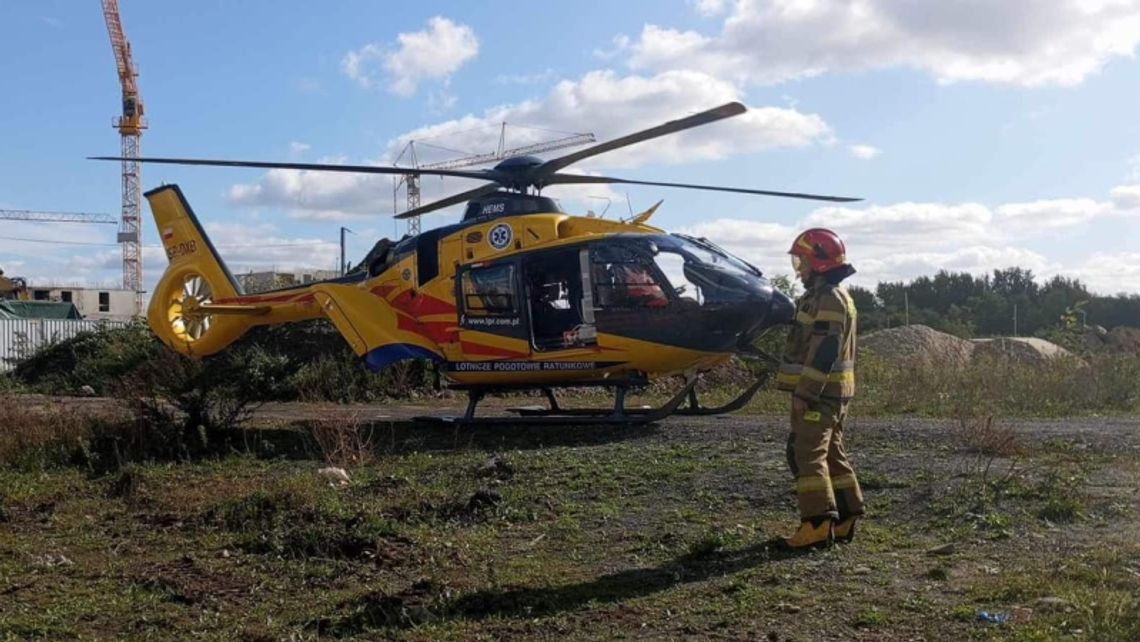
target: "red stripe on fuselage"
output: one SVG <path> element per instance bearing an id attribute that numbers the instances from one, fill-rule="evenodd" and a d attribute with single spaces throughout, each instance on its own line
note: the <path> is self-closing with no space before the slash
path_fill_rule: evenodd
<path id="1" fill-rule="evenodd" d="M 466 355 L 488 356 L 506 358 L 529 358 L 529 354 L 482 344 L 475 343 L 468 341 L 461 341 L 461 348 L 465 356 Z"/>
<path id="2" fill-rule="evenodd" d="M 220 299 L 214 302 L 217 304 L 242 304 L 263 303 L 300 302 L 313 300 L 313 295 L 310 293 L 301 292 L 299 293 L 278 295 L 274 296 L 259 296 L 255 295 L 247 296 L 242 296 L 225 299 Z"/>

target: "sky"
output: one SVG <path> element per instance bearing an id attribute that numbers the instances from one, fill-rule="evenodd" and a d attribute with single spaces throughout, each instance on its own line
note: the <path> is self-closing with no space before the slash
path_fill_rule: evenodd
<path id="1" fill-rule="evenodd" d="M 738 99 L 750 108 L 743 116 L 590 159 L 572 169 L 635 179 L 701 183 L 862 197 L 858 204 L 835 204 L 635 186 L 589 186 L 546 190 L 572 212 L 623 218 L 665 199 L 652 222 L 666 229 L 706 236 L 774 275 L 790 272 L 786 251 L 799 229 L 828 226 L 844 237 L 860 286 L 949 270 L 979 273 L 1016 265 L 1045 277 L 1078 277 L 1098 293 L 1140 293 L 1140 0 L 960 0 L 934 3 L 909 0 L 583 0 L 536 3 L 208 0 L 186 3 L 120 0 L 123 25 L 132 48 L 149 125 L 141 140 L 142 155 L 389 164 L 414 139 L 421 163 L 495 151 L 504 121 L 508 148 L 585 131 L 605 140 Z M 0 208 L 119 214 L 119 164 L 86 160 L 86 156 L 118 154 L 119 85 L 99 2 L 91 0 L 0 0 L 0 75 L 8 84 L 0 109 Z M 391 219 L 395 200 L 391 178 L 324 173 L 146 165 L 141 173 L 144 190 L 175 182 L 182 188 L 232 271 L 336 268 L 340 227 L 347 227 L 349 260 L 360 259 L 378 237 L 403 235 L 404 224 Z M 122 279 L 114 226 L 0 221 L 0 269 L 36 283 L 109 285 Z M 147 209 L 144 213 L 144 285 L 153 287 L 166 260 Z M 461 179 L 423 178 L 423 202 L 470 187 Z M 423 217 L 424 229 L 459 219 L 455 208 Z"/>

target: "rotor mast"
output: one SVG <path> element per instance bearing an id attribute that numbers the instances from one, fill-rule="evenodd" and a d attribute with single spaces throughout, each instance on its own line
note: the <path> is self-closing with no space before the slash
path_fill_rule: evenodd
<path id="1" fill-rule="evenodd" d="M 595 134 L 591 133 L 570 134 L 559 138 L 508 149 L 505 144 L 507 123 L 502 121 L 498 147 L 494 152 L 475 154 L 448 160 L 423 164 L 418 163 L 415 140 L 409 141 L 396 159 L 397 165 L 406 155 L 412 169 L 454 169 L 492 163 L 511 157 L 537 154 L 596 142 Z M 406 212 L 420 206 L 420 173 L 411 173 L 395 178 L 393 195 L 395 208 L 400 186 L 406 186 Z M 419 234 L 421 229 L 420 216 L 408 217 L 407 233 L 414 236 Z"/>
<path id="2" fill-rule="evenodd" d="M 147 126 L 144 116 L 144 109 L 137 83 L 138 71 L 133 61 L 130 44 L 125 37 L 120 18 L 118 0 L 102 0 L 103 12 L 115 60 L 122 93 L 122 113 L 111 123 L 121 134 L 122 178 L 122 204 L 117 241 L 122 246 L 123 270 L 123 289 L 135 291 L 135 315 L 142 314 L 142 232 L 140 222 L 140 190 L 141 179 L 140 164 L 133 159 L 140 157 L 140 141 L 142 132 Z"/>

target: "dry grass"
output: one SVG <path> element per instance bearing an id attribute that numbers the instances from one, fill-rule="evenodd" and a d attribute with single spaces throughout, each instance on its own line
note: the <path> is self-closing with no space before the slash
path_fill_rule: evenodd
<path id="1" fill-rule="evenodd" d="M 109 413 L 78 409 L 58 404 L 31 404 L 27 396 L 11 395 L 0 395 L 0 463 L 25 467 L 41 467 L 83 458 L 98 427 L 110 420 Z"/>
<path id="2" fill-rule="evenodd" d="M 1010 427 L 995 423 L 993 416 L 966 416 L 959 418 L 959 424 L 952 436 L 956 444 L 967 452 L 989 457 L 1011 458 L 1020 455 L 1023 449 L 1018 433 Z"/>
<path id="3" fill-rule="evenodd" d="M 327 462 L 333 465 L 344 467 L 373 463 L 375 459 L 375 447 L 372 427 L 368 422 L 362 421 L 358 412 L 350 411 L 335 412 L 328 417 L 308 422 L 306 428 L 310 436 Z"/>

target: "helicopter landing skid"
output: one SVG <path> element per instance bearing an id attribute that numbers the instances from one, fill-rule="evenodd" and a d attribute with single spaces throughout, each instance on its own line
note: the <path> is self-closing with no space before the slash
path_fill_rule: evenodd
<path id="1" fill-rule="evenodd" d="M 724 414 L 736 411 L 744 407 L 749 402 L 768 380 L 770 373 L 764 372 L 753 383 L 734 399 L 723 405 L 710 408 L 701 406 L 695 388 L 690 388 L 688 395 L 688 406 L 678 408 L 674 414 L 686 416 L 704 416 Z"/>
<path id="2" fill-rule="evenodd" d="M 496 386 L 466 388 L 468 395 L 468 404 L 465 414 L 461 417 L 419 416 L 414 420 L 459 425 L 572 425 L 595 424 L 629 426 L 650 424 L 664 419 L 675 413 L 693 390 L 696 380 L 689 382 L 665 404 L 657 408 L 625 408 L 625 397 L 631 382 L 603 382 L 571 385 L 579 387 L 586 386 L 609 387 L 615 390 L 614 406 L 610 409 L 594 408 L 570 409 L 559 406 L 551 386 L 502 387 Z M 551 408 L 527 407 L 509 409 L 516 416 L 476 417 L 475 412 L 478 404 L 487 393 L 536 389 L 542 391 L 550 403 Z"/>

